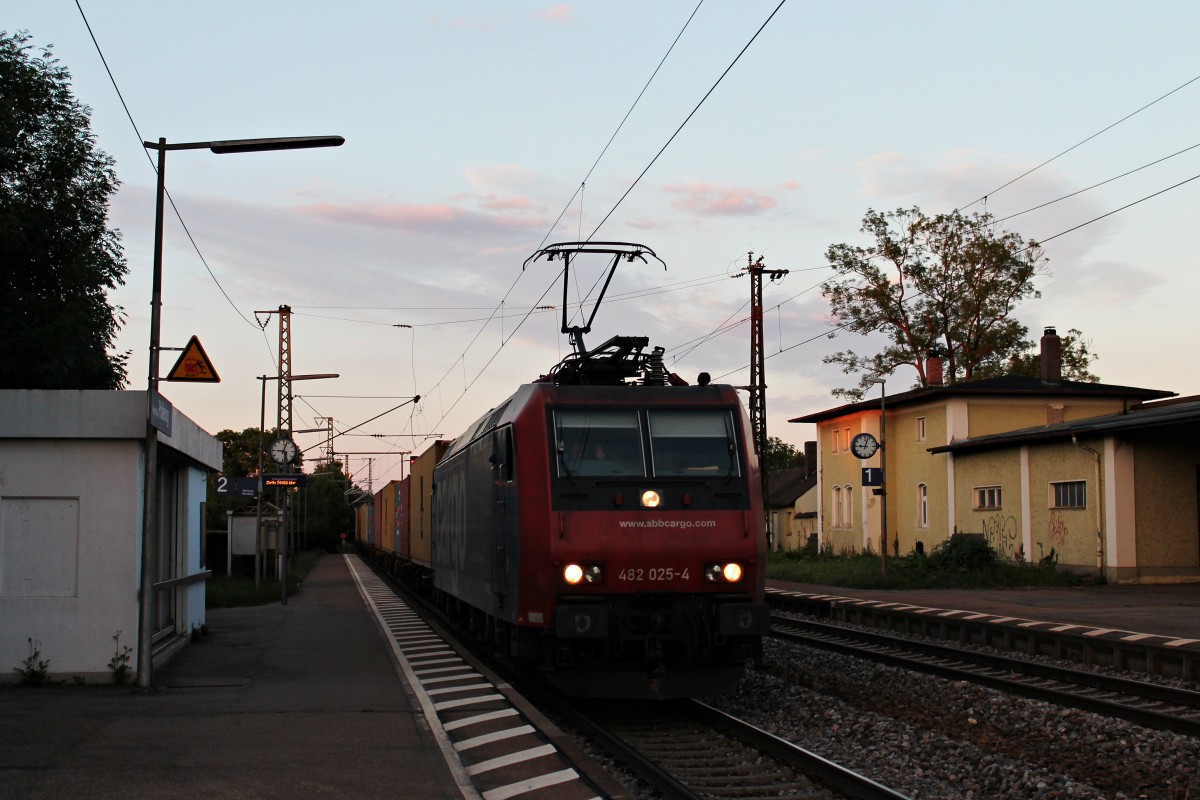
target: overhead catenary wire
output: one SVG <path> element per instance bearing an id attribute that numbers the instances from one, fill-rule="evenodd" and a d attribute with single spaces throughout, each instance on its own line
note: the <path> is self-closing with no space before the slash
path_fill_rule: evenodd
<path id="1" fill-rule="evenodd" d="M 631 186 L 626 191 L 591 234 L 588 238 L 588 242 L 595 236 L 598 231 L 621 203 L 628 197 L 632 190 L 658 159 L 696 113 L 725 77 L 732 69 L 779 11 L 786 2 L 786 0 L 781 0 L 775 8 L 754 34 L 751 38 L 704 96 L 671 137 L 663 146 Z M 557 281 L 557 276 L 554 281 L 549 284 L 537 302 L 523 315 L 513 331 L 509 334 L 507 339 L 495 350 L 491 356 L 480 369 L 473 378 L 468 381 L 463 391 L 450 407 L 444 411 L 442 417 L 437 424 L 439 425 L 465 395 L 469 390 L 493 362 L 505 345 L 527 321 L 541 301 Z M 465 367 L 465 354 L 479 337 L 486 326 L 492 320 L 490 316 L 488 320 L 471 341 L 465 349 L 463 355 L 455 361 L 462 360 Z M 501 300 L 501 304 L 505 301 L 517 283 L 514 281 L 513 287 L 511 287 Z M 441 383 L 445 376 L 435 384 L 435 388 L 439 388 Z M 571 207 L 569 202 L 567 208 Z M 545 239 L 542 240 L 544 245 Z M 499 309 L 500 305 L 496 307 Z"/>
<path id="2" fill-rule="evenodd" d="M 559 222 L 569 209 L 596 167 L 623 126 L 625 121 L 639 101 L 652 80 L 690 23 L 704 0 L 700 1 L 696 7 L 658 65 L 645 86 L 634 102 L 632 106 L 614 132 L 581 183 L 579 188 L 563 208 L 558 217 L 547 232 L 538 248 L 541 248 L 553 233 Z M 450 407 L 444 410 L 441 418 L 438 422 L 439 424 L 456 405 L 469 389 L 490 365 L 505 345 L 525 323 L 529 317 L 545 297 L 554 284 L 553 280 L 532 307 L 521 318 L 515 329 L 501 343 L 497 349 L 484 365 L 474 379 L 467 383 L 463 391 Z M 471 349 L 487 327 L 495 317 L 496 313 L 502 309 L 506 301 L 519 282 L 524 272 L 523 270 L 517 274 L 514 280 L 493 310 L 491 315 L 483 321 L 483 324 L 464 349 L 462 354 L 452 363 L 451 368 L 461 360 L 465 367 L 465 355 Z M 438 389 L 440 394 L 440 386 L 449 374 L 449 370 L 434 384 L 433 389 Z M 426 395 L 432 393 L 432 388 Z"/>
<path id="3" fill-rule="evenodd" d="M 700 0 L 689 16 L 671 44 L 616 128 L 573 194 L 539 244 L 537 250 L 543 247 L 575 200 L 584 190 L 587 182 L 638 104 L 678 42 L 703 4 L 704 0 Z M 582 225 L 582 200 L 580 225 Z"/>
<path id="4" fill-rule="evenodd" d="M 1200 147 L 1200 143 L 1197 143 L 1124 172 L 1089 186 L 1001 218 L 987 221 L 987 225 L 995 225 L 1025 214 L 1041 209 L 1136 173 L 1176 157 Z M 678 363 L 709 340 L 724 335 L 748 320 L 744 319 L 732 325 L 726 325 L 728 319 L 711 332 L 701 337 L 683 343 L 667 350 L 671 352 L 675 349 L 692 345 L 684 353 L 674 356 L 674 363 Z M 1054 239 L 1149 199 L 1195 180 L 1193 177 L 1159 191 L 1074 227 L 1060 232 L 1046 239 L 1038 240 L 1038 244 Z M 770 308 L 777 310 L 783 305 L 823 284 L 816 284 Z M 808 269 L 827 269 L 830 267 L 826 266 Z M 748 365 L 735 370 L 735 373 L 748 367 Z M 744 303 L 738 310 L 746 307 Z M 1194 81 L 1189 81 L 1180 88 Z M 780 353 L 784 351 L 781 344 Z M 793 349 L 796 345 L 785 349 Z M 806 340 L 803 344 L 813 340 Z M 980 225 L 973 228 L 984 227 Z M 912 300 L 921 295 L 916 295 Z M 829 332 L 835 332 L 836 328 Z"/>
<path id="5" fill-rule="evenodd" d="M 237 306 L 224 288 L 206 260 L 169 191 L 164 188 L 164 193 L 176 217 L 198 257 L 214 283 L 236 314 L 247 324 L 254 325 Z M 142 136 L 109 65 L 101 47 L 80 4 L 79 0 L 75 0 L 76 6 L 117 96 L 138 139 L 139 145 L 147 140 Z M 141 147 L 156 176 L 158 170 L 154 160 L 143 146 Z"/>
<path id="6" fill-rule="evenodd" d="M 1048 237 L 1036 240 L 1036 247 L 1083 228 L 1192 182 L 1200 178 L 1200 173 L 1191 177 L 1145 196 Z M 840 325 L 830 326 L 827 330 L 765 356 L 768 359 L 829 336 L 852 325 L 852 320 Z M 738 373 L 751 367 L 747 364 L 718 376 L 714 380 Z M 925 295 L 919 292 L 903 301 L 910 302 Z M 1029 250 L 1035 245 L 1031 244 L 1014 254 L 1018 255 Z"/>
<path id="7" fill-rule="evenodd" d="M 642 171 L 621 196 L 588 237 L 588 241 L 595 237 L 598 232 L 653 166 L 738 62 L 787 1 L 780 0 L 780 2 L 735 57 L 675 131 Z"/>
<path id="8" fill-rule="evenodd" d="M 990 196 L 1015 183 L 1099 136 L 1124 122 L 1195 82 L 1200 80 L 1200 74 L 1188 80 L 1181 85 L 1130 113 L 1056 155 L 1044 161 L 962 207 L 958 210 L 964 210 L 978 203 L 986 201 Z"/>
<path id="9" fill-rule="evenodd" d="M 79 0 L 75 0 L 77 9 L 128 120 L 135 133 L 138 142 L 156 176 L 158 172 L 157 164 L 142 144 L 145 140 L 129 108 Z M 194 251 L 210 277 L 234 312 L 246 323 L 257 328 L 236 305 L 213 271 L 186 223 L 169 190 L 164 186 L 163 193 Z M 259 328 L 269 358 L 276 373 L 278 372 L 278 362 L 264 328 Z"/>

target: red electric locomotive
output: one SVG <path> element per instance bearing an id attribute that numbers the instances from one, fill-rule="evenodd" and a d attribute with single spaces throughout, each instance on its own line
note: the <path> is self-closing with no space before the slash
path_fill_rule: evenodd
<path id="1" fill-rule="evenodd" d="M 757 657 L 769 619 L 764 601 L 765 534 L 759 475 L 747 417 L 733 388 L 726 385 L 678 385 L 662 366 L 661 348 L 645 353 L 646 338 L 617 337 L 591 352 L 582 347 L 582 336 L 591 326 L 568 328 L 564 304 L 564 331 L 571 334 L 576 352 L 540 381 L 524 386 L 453 442 L 433 472 L 432 584 L 441 604 L 510 657 L 536 666 L 566 694 L 600 697 L 671 697 L 696 695 L 732 685 L 749 658 Z M 602 252 L 631 260 L 653 252 L 638 245 L 568 243 L 538 252 L 568 260 L 576 252 Z"/>

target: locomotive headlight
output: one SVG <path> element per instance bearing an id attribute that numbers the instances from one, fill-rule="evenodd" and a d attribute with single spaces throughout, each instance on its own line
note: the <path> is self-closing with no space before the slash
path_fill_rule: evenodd
<path id="1" fill-rule="evenodd" d="M 657 491 L 653 490 L 645 490 L 641 496 L 641 502 L 643 507 L 648 508 L 657 508 L 661 503 L 661 497 Z"/>
<path id="2" fill-rule="evenodd" d="M 563 572 L 563 578 L 566 583 L 573 586 L 582 583 L 592 585 L 603 584 L 604 580 L 603 566 L 596 564 L 580 565 L 572 563 L 565 566 Z"/>
<path id="3" fill-rule="evenodd" d="M 743 573 L 743 569 L 740 564 L 733 562 L 726 563 L 710 563 L 705 566 L 704 575 L 706 581 L 713 583 L 735 583 L 741 580 Z"/>

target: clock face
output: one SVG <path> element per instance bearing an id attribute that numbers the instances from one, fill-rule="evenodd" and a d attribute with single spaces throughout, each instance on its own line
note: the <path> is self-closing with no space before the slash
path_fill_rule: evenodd
<path id="1" fill-rule="evenodd" d="M 853 438 L 850 446 L 852 451 L 855 456 L 861 459 L 866 459 L 872 457 L 879 448 L 879 444 L 875 437 L 869 433 L 860 433 Z"/>
<path id="2" fill-rule="evenodd" d="M 289 438 L 285 438 L 274 439 L 269 448 L 269 453 L 273 461 L 283 465 L 291 462 L 297 457 L 297 448 L 294 442 Z"/>

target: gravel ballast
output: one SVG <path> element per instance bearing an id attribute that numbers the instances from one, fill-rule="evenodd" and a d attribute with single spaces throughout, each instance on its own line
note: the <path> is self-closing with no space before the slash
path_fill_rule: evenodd
<path id="1" fill-rule="evenodd" d="M 1200 800 L 1200 740 L 987 689 L 968 682 L 946 680 L 850 657 L 767 639 L 763 669 L 750 671 L 734 692 L 709 700 L 713 705 L 914 798 L 1030 799 L 1071 798 L 1161 798 L 1165 800 Z"/>

